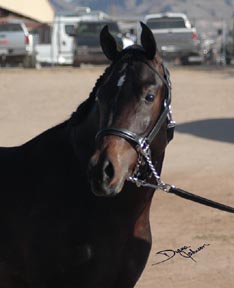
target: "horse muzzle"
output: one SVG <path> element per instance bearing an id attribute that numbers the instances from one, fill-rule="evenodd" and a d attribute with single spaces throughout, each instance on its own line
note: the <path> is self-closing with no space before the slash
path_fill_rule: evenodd
<path id="1" fill-rule="evenodd" d="M 113 163 L 108 159 L 99 160 L 98 163 L 95 159 L 95 155 L 91 160 L 89 166 L 89 179 L 92 190 L 92 191 L 96 196 L 105 197 L 113 197 L 120 193 L 124 184 L 125 179 L 122 179 L 116 182 L 114 181 L 115 175 L 115 169 Z"/>
<path id="2" fill-rule="evenodd" d="M 89 179 L 92 191 L 96 196 L 108 197 L 112 197 L 118 195 L 122 191 L 125 181 L 131 174 L 137 160 L 137 155 L 134 149 L 127 142 L 120 138 L 115 136 L 110 136 L 106 142 L 103 149 L 97 150 L 90 160 L 89 167 Z"/>

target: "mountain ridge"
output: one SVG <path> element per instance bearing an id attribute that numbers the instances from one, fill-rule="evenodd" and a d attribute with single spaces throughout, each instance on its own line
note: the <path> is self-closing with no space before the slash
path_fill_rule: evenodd
<path id="1" fill-rule="evenodd" d="M 234 0 L 175 0 L 101 0 L 97 1 L 93 0 L 49 0 L 57 12 L 74 11 L 76 7 L 89 7 L 93 10 L 101 10 L 118 19 L 135 19 L 140 20 L 147 14 L 155 13 L 176 12 L 185 13 L 189 18 L 193 25 L 195 25 L 200 35 L 209 35 L 213 37 L 217 36 L 217 31 L 224 28 L 224 23 L 229 24 L 232 17 L 234 20 Z"/>
<path id="2" fill-rule="evenodd" d="M 97 1 L 93 0 L 50 0 L 51 4 L 54 6 L 57 11 L 61 11 L 65 10 L 70 11 L 79 6 L 87 6 L 94 10 L 101 10 L 112 15 L 118 16 L 125 15 L 143 15 L 151 13 L 170 12 L 180 12 L 185 13 L 191 18 L 218 19 L 228 19 L 234 15 L 234 0 L 215 0 L 209 1 L 205 0 L 163 0 L 165 1 L 157 0 L 101 0 Z"/>

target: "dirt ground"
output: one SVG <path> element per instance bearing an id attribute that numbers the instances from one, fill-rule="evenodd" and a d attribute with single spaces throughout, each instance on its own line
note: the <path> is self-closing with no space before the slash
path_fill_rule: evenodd
<path id="1" fill-rule="evenodd" d="M 177 122 L 177 130 L 174 141 L 168 146 L 162 176 L 165 181 L 200 195 L 234 206 L 234 70 L 222 68 L 214 70 L 210 68 L 186 68 L 178 67 L 170 69 L 173 85 L 173 107 L 174 117 Z M 152 250 L 145 270 L 136 287 L 141 288 L 186 288 L 211 288 L 229 288 L 234 287 L 234 220 L 233 215 L 192 203 L 172 195 L 156 191 L 151 211 L 151 222 L 153 242 Z M 44 130 L 66 119 L 82 100 L 87 97 L 99 75 L 103 71 L 103 67 L 91 67 L 87 66 L 80 69 L 65 68 L 43 69 L 37 71 L 17 69 L 0 70 L 0 146 L 11 146 L 21 144 Z M 168 258 L 164 255 L 155 255 L 159 251 L 168 249 L 175 250 L 189 245 L 194 251 L 200 247 L 205 247 L 193 256 L 196 261 L 182 257 L 178 253 L 170 260 L 154 266 L 154 264 Z M 169 256 L 173 252 L 167 252 Z"/>

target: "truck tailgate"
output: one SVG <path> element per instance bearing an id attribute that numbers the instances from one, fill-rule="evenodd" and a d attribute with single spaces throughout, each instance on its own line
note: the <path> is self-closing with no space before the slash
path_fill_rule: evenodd
<path id="1" fill-rule="evenodd" d="M 194 47 L 193 32 L 193 31 L 185 29 L 167 29 L 169 30 L 161 29 L 163 30 L 158 29 L 157 30 L 153 30 L 153 33 L 157 42 L 159 49 L 162 50 L 162 47 L 168 47 L 168 49 L 171 45 L 171 48 L 176 47 L 177 50 L 184 49 L 188 50 L 192 47 Z"/>
<path id="2" fill-rule="evenodd" d="M 22 32 L 18 31 L 20 32 L 0 32 L 0 50 L 6 50 L 17 49 L 21 48 L 25 46 L 25 36 Z"/>

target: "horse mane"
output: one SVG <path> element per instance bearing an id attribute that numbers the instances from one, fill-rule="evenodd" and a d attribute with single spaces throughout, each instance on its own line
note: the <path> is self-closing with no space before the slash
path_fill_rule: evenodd
<path id="1" fill-rule="evenodd" d="M 75 112 L 73 112 L 70 119 L 70 123 L 73 125 L 76 125 L 84 121 L 92 109 L 95 103 L 96 93 L 103 81 L 109 73 L 112 70 L 116 63 L 122 61 L 120 60 L 125 60 L 125 61 L 130 58 L 145 58 L 145 52 L 143 48 L 141 46 L 137 45 L 133 45 L 126 48 L 119 53 L 119 57 L 114 61 L 105 69 L 103 73 L 97 80 L 88 98 L 83 102 L 79 105 Z"/>
<path id="2" fill-rule="evenodd" d="M 72 124 L 72 125 L 76 125 L 84 121 L 86 117 L 92 109 L 95 103 L 96 92 L 105 78 L 108 74 L 112 67 L 112 64 L 105 69 L 103 73 L 97 80 L 88 98 L 83 102 L 79 105 L 75 112 L 73 112 L 70 119 Z"/>

